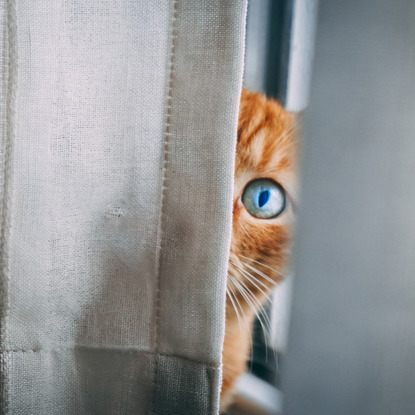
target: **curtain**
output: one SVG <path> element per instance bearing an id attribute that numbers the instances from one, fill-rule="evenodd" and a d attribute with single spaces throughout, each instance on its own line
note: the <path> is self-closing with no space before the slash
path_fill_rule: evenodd
<path id="1" fill-rule="evenodd" d="M 221 352 L 224 330 L 225 287 L 231 224 L 234 151 L 243 62 L 246 1 L 236 0 L 110 0 L 0 0 L 1 72 L 0 222 L 1 414 L 217 414 L 221 376 Z"/>

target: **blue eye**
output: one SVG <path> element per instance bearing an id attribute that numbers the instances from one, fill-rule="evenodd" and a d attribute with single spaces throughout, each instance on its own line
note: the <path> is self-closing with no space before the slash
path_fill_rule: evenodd
<path id="1" fill-rule="evenodd" d="M 265 179 L 257 179 L 252 181 L 247 184 L 243 192 L 242 198 L 242 202 L 249 213 L 256 218 L 265 219 L 273 218 L 281 214 L 284 210 L 286 206 L 286 195 L 284 189 L 276 182 L 270 179 L 263 178 Z"/>

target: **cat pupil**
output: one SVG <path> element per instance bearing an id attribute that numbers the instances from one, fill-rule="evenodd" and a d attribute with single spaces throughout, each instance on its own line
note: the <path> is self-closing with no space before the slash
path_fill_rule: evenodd
<path id="1" fill-rule="evenodd" d="M 259 196 L 258 203 L 260 208 L 264 206 L 268 201 L 270 196 L 270 192 L 267 190 L 263 191 L 262 191 Z"/>

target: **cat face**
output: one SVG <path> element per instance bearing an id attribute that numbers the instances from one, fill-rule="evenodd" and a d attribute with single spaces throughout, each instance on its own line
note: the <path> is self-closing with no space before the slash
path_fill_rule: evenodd
<path id="1" fill-rule="evenodd" d="M 228 287 L 236 292 L 237 283 L 247 287 L 257 298 L 262 297 L 259 288 L 269 291 L 274 282 L 280 281 L 291 250 L 292 228 L 294 219 L 296 195 L 297 125 L 293 115 L 287 112 L 277 103 L 245 89 L 242 94 L 236 155 L 235 184 L 233 212 L 233 230 L 230 255 Z"/>
<path id="2" fill-rule="evenodd" d="M 237 377 L 244 371 L 250 348 L 250 326 L 254 322 L 255 313 L 262 305 L 277 283 L 282 280 L 291 250 L 297 188 L 296 172 L 297 168 L 297 123 L 295 117 L 283 109 L 278 103 L 244 89 L 241 99 L 236 156 L 233 210 L 233 229 L 228 272 L 227 293 L 226 329 L 223 356 L 223 378 L 222 399 L 232 387 Z"/>

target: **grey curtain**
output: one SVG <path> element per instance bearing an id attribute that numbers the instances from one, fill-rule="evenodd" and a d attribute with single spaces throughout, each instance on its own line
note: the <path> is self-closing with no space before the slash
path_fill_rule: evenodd
<path id="1" fill-rule="evenodd" d="M 221 372 L 221 351 L 224 329 L 225 281 L 230 238 L 233 161 L 243 61 L 245 1 L 195 0 L 109 0 L 0 0 L 1 82 L 0 212 L 1 414 L 217 414 Z"/>

